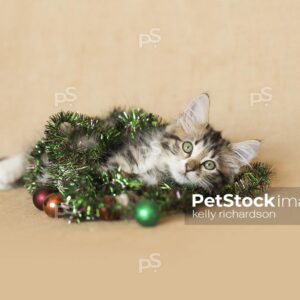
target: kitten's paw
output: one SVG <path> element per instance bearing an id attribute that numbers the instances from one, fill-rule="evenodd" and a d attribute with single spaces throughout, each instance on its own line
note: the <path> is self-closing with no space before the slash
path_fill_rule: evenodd
<path id="1" fill-rule="evenodd" d="M 0 161 L 0 190 L 4 190 L 11 189 L 12 187 L 12 183 L 14 182 L 13 177 L 14 177 L 6 167 L 7 166 L 2 166 L 2 164 Z"/>
<path id="2" fill-rule="evenodd" d="M 26 154 L 20 154 L 9 158 L 2 161 L 0 161 L 0 190 L 4 190 L 12 188 L 15 182 L 17 182 L 24 174 L 26 170 Z"/>
<path id="3" fill-rule="evenodd" d="M 12 189 L 12 185 L 8 184 L 2 184 L 0 181 L 0 191 L 3 190 L 7 190 Z"/>

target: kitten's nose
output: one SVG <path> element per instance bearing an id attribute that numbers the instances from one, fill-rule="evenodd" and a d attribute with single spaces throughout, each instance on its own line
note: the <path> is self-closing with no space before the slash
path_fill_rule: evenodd
<path id="1" fill-rule="evenodd" d="M 195 171 L 199 165 L 197 161 L 195 160 L 190 160 L 186 163 L 185 168 L 186 166 L 186 172 L 188 172 Z"/>

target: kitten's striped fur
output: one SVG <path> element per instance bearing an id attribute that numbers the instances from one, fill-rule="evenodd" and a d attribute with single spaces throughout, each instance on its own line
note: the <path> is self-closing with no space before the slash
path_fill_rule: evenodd
<path id="1" fill-rule="evenodd" d="M 217 189 L 224 185 L 233 181 L 234 177 L 239 171 L 241 166 L 249 163 L 251 159 L 255 156 L 258 150 L 260 142 L 256 140 L 252 140 L 239 143 L 231 143 L 222 137 L 220 132 L 213 129 L 208 123 L 208 115 L 209 101 L 208 96 L 204 94 L 193 101 L 185 112 L 175 122 L 170 125 L 163 131 L 154 130 L 140 135 L 108 160 L 108 166 L 110 169 L 120 165 L 126 172 L 136 174 L 146 183 L 151 185 L 156 184 L 164 177 L 170 177 L 178 183 L 202 187 L 208 190 Z M 182 148 L 184 142 L 191 142 L 193 146 L 193 151 L 189 154 L 184 152 Z M 213 162 L 216 167 L 212 170 L 207 170 L 203 164 L 208 160 Z"/>
<path id="2" fill-rule="evenodd" d="M 171 178 L 178 183 L 201 187 L 208 190 L 217 189 L 227 183 L 231 182 L 242 166 L 249 163 L 257 153 L 260 142 L 256 140 L 252 140 L 239 143 L 231 143 L 222 137 L 220 132 L 213 129 L 208 123 L 209 97 L 204 94 L 195 99 L 178 119 L 162 130 L 154 129 L 140 134 L 133 140 L 111 155 L 104 167 L 110 169 L 121 167 L 125 172 L 135 174 L 148 185 L 154 185 L 158 183 L 164 178 Z M 15 159 L 10 159 L 11 163 L 7 160 L 0 162 L 0 188 L 8 187 L 25 173 L 25 167 L 26 155 L 22 155 Z M 93 141 L 82 136 L 80 147 L 86 147 L 93 145 Z M 45 168 L 45 176 L 41 179 L 44 185 L 47 180 L 47 172 Z M 188 145 L 189 153 L 184 150 L 184 143 Z"/>

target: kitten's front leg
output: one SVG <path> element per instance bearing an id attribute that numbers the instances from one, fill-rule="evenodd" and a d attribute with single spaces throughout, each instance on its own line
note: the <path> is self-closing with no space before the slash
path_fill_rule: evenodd
<path id="1" fill-rule="evenodd" d="M 117 154 L 115 155 L 109 159 L 106 165 L 107 169 L 112 170 L 114 170 L 120 167 L 121 167 L 122 170 L 127 173 L 132 173 L 132 169 L 130 165 L 123 155 L 119 154 Z"/>
<path id="2" fill-rule="evenodd" d="M 158 178 L 154 171 L 149 171 L 145 173 L 139 175 L 140 180 L 142 180 L 145 184 L 150 185 L 154 185 L 158 184 Z"/>

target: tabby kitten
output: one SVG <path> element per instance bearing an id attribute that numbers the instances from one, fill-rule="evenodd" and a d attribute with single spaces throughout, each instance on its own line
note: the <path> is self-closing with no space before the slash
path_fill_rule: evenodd
<path id="1" fill-rule="evenodd" d="M 153 130 L 147 133 L 140 134 L 136 139 L 130 142 L 121 149 L 109 159 L 107 165 L 110 169 L 120 166 L 125 172 L 137 174 L 139 178 L 149 185 L 154 185 L 166 177 L 171 177 L 176 183 L 200 187 L 210 191 L 219 188 L 225 184 L 232 182 L 235 176 L 243 165 L 247 165 L 255 156 L 260 146 L 260 142 L 256 140 L 251 140 L 238 143 L 231 143 L 222 137 L 220 132 L 213 129 L 208 122 L 209 100 L 208 95 L 204 94 L 192 101 L 184 113 L 174 122 L 168 126 L 163 131 Z"/>
<path id="2" fill-rule="evenodd" d="M 170 178 L 179 184 L 189 185 L 203 188 L 210 191 L 233 181 L 234 177 L 243 165 L 247 165 L 254 157 L 258 150 L 260 142 L 256 140 L 251 140 L 238 143 L 231 143 L 222 137 L 220 132 L 213 129 L 208 123 L 209 97 L 205 94 L 193 100 L 184 113 L 174 122 L 169 125 L 163 130 L 154 129 L 140 134 L 133 140 L 129 142 L 116 152 L 111 154 L 104 168 L 113 169 L 120 167 L 127 173 L 134 174 L 148 185 L 155 185 L 165 178 Z M 25 174 L 27 161 L 26 154 L 20 154 L 0 162 L 0 189 L 8 188 Z M 40 180 L 47 184 L 47 176 Z M 82 146 L 88 147 L 91 143 L 90 138 L 87 144 Z M 80 140 L 84 143 L 84 137 Z"/>

